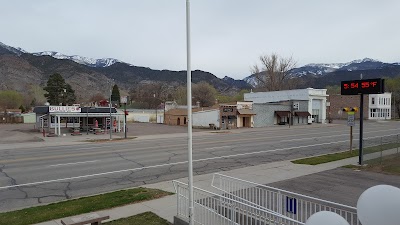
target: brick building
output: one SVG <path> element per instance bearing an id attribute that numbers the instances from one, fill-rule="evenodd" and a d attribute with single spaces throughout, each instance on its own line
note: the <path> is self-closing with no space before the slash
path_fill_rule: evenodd
<path id="1" fill-rule="evenodd" d="M 360 107 L 360 96 L 358 95 L 329 95 L 328 98 L 328 102 L 330 102 L 330 106 L 327 107 L 327 118 L 334 119 L 347 119 L 347 117 L 346 113 L 341 110 L 345 107 Z M 364 119 L 368 119 L 369 97 L 369 95 L 364 95 Z M 356 118 L 360 119 L 360 112 L 356 112 Z"/>

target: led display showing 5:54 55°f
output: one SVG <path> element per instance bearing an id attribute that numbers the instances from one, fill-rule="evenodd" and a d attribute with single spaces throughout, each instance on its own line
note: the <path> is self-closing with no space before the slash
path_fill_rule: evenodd
<path id="1" fill-rule="evenodd" d="M 348 81 L 342 81 L 341 84 L 341 95 L 348 95 L 369 94 L 377 94 L 384 93 L 384 79 L 379 78 L 377 79 L 358 80 Z"/>

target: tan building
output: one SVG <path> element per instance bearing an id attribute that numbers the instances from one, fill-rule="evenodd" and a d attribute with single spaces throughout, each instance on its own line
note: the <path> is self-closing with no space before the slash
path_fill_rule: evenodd
<path id="1" fill-rule="evenodd" d="M 221 113 L 220 125 L 221 129 L 232 129 L 246 127 L 246 128 L 250 128 L 254 127 L 254 115 L 256 115 L 253 110 L 253 102 L 251 101 L 240 101 L 242 102 L 238 102 L 231 104 L 221 104 L 220 107 L 220 115 Z"/>
<path id="2" fill-rule="evenodd" d="M 185 126 L 187 125 L 187 109 L 172 109 L 165 112 L 164 124 L 170 125 Z"/>

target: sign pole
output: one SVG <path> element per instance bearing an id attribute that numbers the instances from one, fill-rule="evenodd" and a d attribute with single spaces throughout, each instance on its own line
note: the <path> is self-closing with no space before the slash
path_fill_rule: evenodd
<path id="1" fill-rule="evenodd" d="M 125 103 L 124 106 L 124 138 L 127 139 L 127 122 L 126 107 L 127 103 Z"/>
<path id="2" fill-rule="evenodd" d="M 363 112 L 364 106 L 363 108 L 364 102 L 364 95 L 362 94 L 360 94 L 360 123 L 359 146 L 359 165 L 362 165 L 363 163 Z"/>
<path id="3" fill-rule="evenodd" d="M 353 126 L 350 126 L 350 153 L 352 153 L 353 141 Z"/>

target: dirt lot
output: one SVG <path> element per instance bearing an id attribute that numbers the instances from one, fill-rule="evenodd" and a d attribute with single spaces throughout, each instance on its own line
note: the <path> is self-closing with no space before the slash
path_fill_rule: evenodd
<path id="1" fill-rule="evenodd" d="M 34 124 L 0 124 L 0 144 L 8 144 L 30 142 L 37 142 L 44 141 L 41 137 L 42 134 L 34 130 Z M 187 133 L 187 127 L 179 126 L 171 126 L 162 124 L 144 123 L 129 123 L 127 127 L 128 131 L 127 135 L 131 137 L 133 136 L 156 135 L 160 134 L 183 133 Z M 85 139 L 97 139 L 102 137 L 97 135 L 90 135 L 85 137 Z M 79 140 L 83 138 L 78 136 L 76 138 L 72 137 L 68 135 L 68 136 L 71 139 Z M 207 130 L 201 129 L 193 129 L 194 132 L 203 131 Z M 123 137 L 124 132 L 113 134 Z M 54 140 L 47 137 L 45 140 Z M 54 131 L 54 129 L 51 130 Z"/>
<path id="2" fill-rule="evenodd" d="M 34 130 L 34 124 L 0 124 L 0 144 L 22 143 L 25 142 L 39 142 L 44 140 L 38 137 L 37 137 L 38 132 Z"/>

